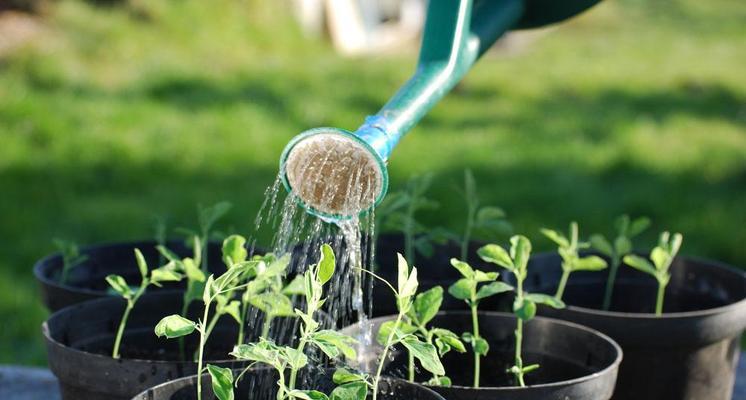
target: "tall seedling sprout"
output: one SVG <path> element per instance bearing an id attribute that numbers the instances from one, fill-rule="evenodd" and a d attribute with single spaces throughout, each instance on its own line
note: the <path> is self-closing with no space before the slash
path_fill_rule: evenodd
<path id="1" fill-rule="evenodd" d="M 683 241 L 683 237 L 680 233 L 676 233 L 671 236 L 669 232 L 664 232 L 660 235 L 659 244 L 650 252 L 650 260 L 652 260 L 652 264 L 647 260 L 641 257 L 634 255 L 628 255 L 624 257 L 624 262 L 630 266 L 654 277 L 658 283 L 658 287 L 656 299 L 655 314 L 658 316 L 662 315 L 665 292 L 666 287 L 670 281 L 671 275 L 669 271 L 670 267 L 680 248 Z"/>
<path id="2" fill-rule="evenodd" d="M 465 346 L 454 332 L 446 329 L 434 327 L 428 328 L 430 322 L 439 311 L 443 298 L 443 288 L 438 285 L 424 292 L 417 295 L 406 315 L 406 321 L 402 322 L 400 329 L 402 332 L 416 335 L 425 343 L 436 346 L 440 358 L 453 349 L 461 353 L 466 351 Z M 451 380 L 448 376 L 432 373 L 432 377 L 427 383 L 431 385 L 442 386 L 451 386 Z M 413 352 L 408 350 L 408 381 L 414 382 L 415 369 L 414 362 L 415 356 Z"/>
<path id="3" fill-rule="evenodd" d="M 404 236 L 405 248 L 404 254 L 410 264 L 415 263 L 415 251 L 418 250 L 422 253 L 427 254 L 430 248 L 431 235 L 423 234 L 426 230 L 424 225 L 418 221 L 415 215 L 418 211 L 437 208 L 439 203 L 425 197 L 426 193 L 431 186 L 433 178 L 432 173 L 410 178 L 404 191 L 389 194 L 384 202 L 376 209 L 377 227 L 388 227 L 400 230 Z"/>
<path id="4" fill-rule="evenodd" d="M 237 359 L 266 364 L 277 370 L 279 374 L 277 400 L 293 399 L 312 400 L 328 400 L 330 396 L 315 390 L 300 390 L 295 387 L 299 371 L 308 364 L 308 358 L 305 353 L 307 345 L 314 345 L 333 360 L 341 355 L 349 359 L 356 359 L 354 347 L 356 340 L 339 332 L 331 330 L 320 330 L 320 325 L 313 317 L 325 302 L 323 298 L 323 286 L 332 278 L 335 268 L 335 258 L 332 248 L 324 243 L 321 248 L 321 256 L 318 263 L 309 267 L 303 278 L 304 293 L 306 297 L 306 310 L 295 309 L 295 313 L 301 318 L 300 338 L 297 347 L 280 346 L 264 336 L 258 342 L 236 346 L 231 354 Z M 367 384 L 364 377 L 339 369 L 334 376 L 334 382 L 342 384 L 331 393 L 331 398 L 337 400 L 364 400 L 367 392 Z M 289 369 L 289 377 L 285 376 Z M 226 385 L 226 389 L 231 385 Z"/>
<path id="5" fill-rule="evenodd" d="M 610 259 L 610 269 L 605 288 L 602 307 L 605 311 L 610 309 L 616 277 L 623 258 L 633 250 L 632 239 L 647 229 L 650 224 L 650 220 L 645 217 L 638 218 L 633 220 L 627 215 L 621 215 L 615 220 L 614 225 L 616 236 L 612 242 L 600 234 L 592 235 L 589 240 L 592 247 Z"/>
<path id="6" fill-rule="evenodd" d="M 224 259 L 228 264 L 228 270 L 216 278 L 212 274 L 206 280 L 201 298 L 204 305 L 202 318 L 195 322 L 183 316 L 176 314 L 165 317 L 155 326 L 155 333 L 158 337 L 179 338 L 190 334 L 196 330 L 199 334 L 199 343 L 197 351 L 197 394 L 198 400 L 202 400 L 202 388 L 201 381 L 204 370 L 203 366 L 205 345 L 214 324 L 209 318 L 209 313 L 213 303 L 216 303 L 216 313 L 227 313 L 236 318 L 238 311 L 238 303 L 230 299 L 230 293 L 245 288 L 248 284 L 239 284 L 244 278 L 255 274 L 258 261 L 245 261 L 247 255 L 235 246 L 240 240 L 230 237 L 224 241 L 223 252 Z M 225 370 L 215 366 L 208 365 L 206 369 L 212 375 L 215 382 L 225 379 Z"/>
<path id="7" fill-rule="evenodd" d="M 579 241 L 578 224 L 574 220 L 570 225 L 569 238 L 562 234 L 554 230 L 548 229 L 540 229 L 543 234 L 558 245 L 558 251 L 562 260 L 562 275 L 555 296 L 556 300 L 562 300 L 563 294 L 569 278 L 570 274 L 577 271 L 599 271 L 607 268 L 607 264 L 605 260 L 595 255 L 580 257 L 579 250 L 585 249 L 590 247 L 589 243 Z"/>
<path id="8" fill-rule="evenodd" d="M 60 284 L 67 284 L 70 271 L 82 263 L 86 261 L 88 257 L 80 254 L 79 248 L 75 242 L 59 239 L 54 239 L 53 243 L 60 253 L 62 254 L 63 264 L 62 272 L 59 279 Z"/>
<path id="9" fill-rule="evenodd" d="M 497 280 L 499 274 L 496 272 L 484 272 L 473 268 L 466 262 L 453 258 L 451 263 L 459 272 L 463 277 L 449 287 L 448 292 L 454 297 L 465 301 L 470 308 L 472 319 L 472 332 L 463 333 L 462 339 L 466 342 L 471 344 L 474 357 L 474 377 L 473 386 L 477 389 L 480 385 L 480 363 L 481 357 L 487 354 L 489 350 L 489 345 L 487 341 L 481 337 L 479 328 L 478 311 L 478 304 L 484 299 L 494 295 L 512 290 L 511 286 Z"/>
<path id="10" fill-rule="evenodd" d="M 468 254 L 468 245 L 475 230 L 480 230 L 491 236 L 508 233 L 513 229 L 505 219 L 505 213 L 501 208 L 489 206 L 481 206 L 476 189 L 476 182 L 471 170 L 467 169 L 464 172 L 464 196 L 467 212 L 466 223 L 462 237 L 460 239 L 460 246 L 461 250 L 460 257 L 461 260 L 467 260 Z"/>
<path id="11" fill-rule="evenodd" d="M 507 372 L 513 374 L 519 386 L 525 387 L 524 374 L 539 368 L 538 363 L 524 366 L 522 355 L 523 329 L 523 323 L 532 319 L 536 313 L 536 304 L 543 304 L 555 308 L 563 308 L 565 303 L 549 295 L 534 293 L 528 293 L 523 290 L 523 283 L 527 275 L 528 262 L 531 251 L 531 242 L 524 236 L 517 235 L 510 238 L 511 246 L 509 252 L 499 245 L 493 244 L 486 245 L 478 250 L 478 254 L 484 261 L 493 263 L 510 271 L 516 279 L 515 297 L 513 305 L 513 311 L 516 316 L 515 343 L 515 363 Z"/>
<path id="12" fill-rule="evenodd" d="M 155 269 L 149 271 L 145 258 L 139 249 L 135 249 L 135 256 L 138 268 L 141 275 L 141 281 L 140 286 L 135 289 L 129 286 L 125 279 L 119 275 L 113 274 L 106 276 L 106 281 L 113 290 L 126 300 L 126 306 L 117 331 L 112 351 L 112 357 L 116 359 L 120 358 L 120 347 L 124 331 L 130 314 L 136 303 L 145 292 L 149 285 L 159 286 L 163 282 L 170 282 L 182 280 L 182 275 L 176 271 L 176 267 L 173 263 L 169 263 L 162 267 Z"/>
<path id="13" fill-rule="evenodd" d="M 202 245 L 200 259 L 202 262 L 198 264 L 206 274 L 208 270 L 209 255 L 208 252 L 208 242 L 211 240 L 214 233 L 213 228 L 217 222 L 229 212 L 232 207 L 230 202 L 223 201 L 206 207 L 198 204 L 197 213 L 199 226 L 198 231 L 184 228 L 178 228 L 177 230 L 183 233 L 189 238 L 197 237 Z"/>
<path id="14" fill-rule="evenodd" d="M 416 335 L 412 334 L 411 327 L 408 331 L 403 325 L 405 317 L 414 306 L 415 297 L 418 285 L 417 271 L 415 267 L 410 268 L 406 260 L 402 255 L 397 253 L 398 262 L 397 267 L 398 272 L 397 289 L 385 280 L 371 272 L 366 271 L 389 287 L 395 295 L 398 311 L 397 318 L 393 321 L 389 321 L 381 325 L 376 339 L 383 347 L 378 363 L 377 369 L 372 381 L 373 400 L 377 399 L 379 385 L 385 361 L 391 348 L 398 344 L 403 345 L 412 356 L 418 360 L 424 369 L 430 372 L 435 376 L 441 377 L 445 375 L 445 370 L 438 356 L 437 351 L 434 345 L 421 341 Z"/>

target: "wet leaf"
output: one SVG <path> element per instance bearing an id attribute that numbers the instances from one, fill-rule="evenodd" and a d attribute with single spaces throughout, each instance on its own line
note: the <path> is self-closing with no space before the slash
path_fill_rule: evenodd
<path id="1" fill-rule="evenodd" d="M 515 268 L 513 261 L 508 253 L 505 249 L 498 245 L 494 244 L 489 244 L 478 249 L 477 253 L 484 261 L 493 263 L 509 270 L 514 270 Z"/>
<path id="2" fill-rule="evenodd" d="M 330 280 L 334 273 L 336 260 L 333 250 L 328 244 L 323 244 L 320 251 L 321 253 L 321 257 L 318 264 L 319 271 L 318 274 L 319 279 L 322 285 L 326 283 Z"/>
<path id="3" fill-rule="evenodd" d="M 512 291 L 513 287 L 505 283 L 499 281 L 495 281 L 484 285 L 479 288 L 476 295 L 476 299 L 480 300 L 497 294 Z"/>
<path id="4" fill-rule="evenodd" d="M 213 392 L 218 400 L 232 400 L 234 399 L 232 371 L 227 368 L 223 368 L 208 364 L 207 369 L 211 378 L 211 384 Z"/>
<path id="5" fill-rule="evenodd" d="M 444 368 L 433 345 L 421 341 L 415 336 L 411 335 L 404 338 L 400 343 L 405 346 L 413 357 L 419 361 L 424 369 L 436 375 L 444 375 L 445 373 Z"/>
<path id="6" fill-rule="evenodd" d="M 142 253 L 137 247 L 134 251 L 137 264 L 142 278 L 144 279 L 147 277 L 148 273 L 148 267 L 145 259 Z"/>
<path id="7" fill-rule="evenodd" d="M 475 273 L 473 268 L 467 263 L 459 260 L 453 257 L 450 261 L 451 265 L 459 271 L 464 278 L 471 279 Z"/>
<path id="8" fill-rule="evenodd" d="M 222 246 L 223 261 L 228 267 L 245 261 L 248 256 L 248 253 L 245 247 L 246 243 L 246 239 L 239 235 L 231 235 L 224 240 Z"/>
<path id="9" fill-rule="evenodd" d="M 441 306 L 443 298 L 443 288 L 439 286 L 434 287 L 417 295 L 414 302 L 413 308 L 417 321 L 423 326 L 432 320 L 438 312 Z"/>
<path id="10" fill-rule="evenodd" d="M 114 291 L 126 299 L 131 299 L 134 294 L 134 292 L 130 287 L 122 276 L 114 274 L 106 276 L 105 280 Z"/>
<path id="11" fill-rule="evenodd" d="M 154 331 L 156 336 L 161 337 L 165 337 L 169 339 L 185 336 L 191 334 L 196 328 L 197 324 L 194 322 L 177 314 L 173 314 L 162 319 L 155 327 Z"/>
<path id="12" fill-rule="evenodd" d="M 448 289 L 449 294 L 454 297 L 458 299 L 465 300 L 471 300 L 472 287 L 473 283 L 466 279 L 459 279 L 458 281 L 451 285 Z"/>

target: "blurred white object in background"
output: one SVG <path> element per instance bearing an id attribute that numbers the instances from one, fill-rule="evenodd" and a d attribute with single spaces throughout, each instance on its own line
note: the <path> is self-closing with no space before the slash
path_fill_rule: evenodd
<path id="1" fill-rule="evenodd" d="M 379 53 L 395 50 L 412 44 L 419 35 L 424 23 L 426 0 L 294 0 L 296 14 L 300 24 L 305 32 L 318 35 L 327 28 L 331 40 L 334 46 L 341 54 L 353 56 Z"/>

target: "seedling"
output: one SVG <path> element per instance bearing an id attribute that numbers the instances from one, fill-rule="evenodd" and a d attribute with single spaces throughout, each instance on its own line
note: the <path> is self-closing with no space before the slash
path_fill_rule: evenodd
<path id="1" fill-rule="evenodd" d="M 466 262 L 453 258 L 451 261 L 452 266 L 457 269 L 463 277 L 449 287 L 448 292 L 457 299 L 464 300 L 471 310 L 472 322 L 472 332 L 467 332 L 462 335 L 462 339 L 466 342 L 471 344 L 474 357 L 474 376 L 473 387 L 478 388 L 480 385 L 480 363 L 481 357 L 487 354 L 489 350 L 489 345 L 487 341 L 481 337 L 479 328 L 478 313 L 478 304 L 484 299 L 500 293 L 506 292 L 513 289 L 510 285 L 496 280 L 499 275 L 497 272 L 484 272 L 473 268 Z"/>
<path id="2" fill-rule="evenodd" d="M 135 257 L 142 279 L 139 287 L 135 289 L 129 286 L 125 279 L 121 275 L 112 274 L 107 276 L 106 280 L 112 289 L 126 300 L 127 304 L 118 328 L 112 352 L 112 357 L 116 359 L 120 358 L 120 347 L 123 334 L 131 311 L 141 296 L 145 293 L 148 286 L 151 285 L 159 286 L 163 282 L 170 282 L 182 280 L 182 275 L 176 271 L 174 263 L 169 263 L 164 266 L 149 271 L 145 258 L 139 249 L 135 249 Z"/>
<path id="3" fill-rule="evenodd" d="M 255 363 L 263 363 L 277 370 L 279 374 L 277 400 L 293 399 L 312 400 L 325 400 L 329 399 L 350 400 L 355 399 L 364 400 L 367 393 L 367 384 L 364 377 L 344 370 L 338 370 L 334 376 L 334 381 L 342 385 L 334 389 L 330 396 L 315 390 L 300 390 L 295 388 L 298 372 L 309 363 L 305 353 L 307 345 L 314 345 L 333 360 L 342 354 L 349 359 L 357 358 L 354 346 L 358 341 L 339 332 L 331 330 L 320 330 L 320 324 L 313 317 L 326 300 L 322 298 L 324 285 L 332 278 L 335 268 L 335 258 L 332 248 L 324 243 L 321 248 L 321 257 L 318 264 L 310 266 L 304 275 L 304 293 L 307 299 L 305 312 L 296 308 L 295 312 L 301 319 L 300 337 L 297 347 L 279 346 L 266 337 L 261 337 L 258 343 L 236 345 L 231 355 L 238 359 L 253 362 L 247 369 Z M 226 391 L 230 389 L 230 385 L 226 385 L 222 388 Z M 285 377 L 289 369 L 289 379 Z M 218 397 L 222 400 L 229 398 Z"/>
<path id="4" fill-rule="evenodd" d="M 389 194 L 384 202 L 376 210 L 378 222 L 376 223 L 377 227 L 387 228 L 401 231 L 404 235 L 405 247 L 404 255 L 410 264 L 415 263 L 415 249 L 424 254 L 432 252 L 431 236 L 423 233 L 428 231 L 424 225 L 417 220 L 415 215 L 419 211 L 427 209 L 434 209 L 438 207 L 438 203 L 425 197 L 426 193 L 431 186 L 433 178 L 432 173 L 410 178 L 403 191 Z"/>
<path id="5" fill-rule="evenodd" d="M 228 313 L 236 318 L 238 311 L 238 302 L 230 299 L 230 293 L 245 288 L 248 284 L 236 284 L 242 281 L 245 276 L 255 275 L 258 261 L 245 261 L 246 253 L 235 245 L 241 241 L 229 236 L 223 243 L 223 257 L 228 265 L 228 270 L 217 278 L 211 275 L 207 278 L 202 295 L 202 301 L 204 305 L 202 318 L 195 322 L 183 316 L 176 314 L 165 317 L 155 326 L 155 333 L 158 337 L 181 338 L 194 332 L 195 330 L 199 332 L 199 343 L 197 351 L 197 394 L 198 400 L 202 400 L 202 387 L 201 383 L 203 368 L 205 344 L 215 323 L 209 319 L 209 314 L 212 304 L 216 302 L 216 313 Z M 225 369 L 209 365 L 205 368 L 214 378 L 213 383 L 226 380 Z M 215 392 L 216 396 L 220 396 L 217 388 Z"/>
<path id="6" fill-rule="evenodd" d="M 200 204 L 198 207 L 198 223 L 199 227 L 198 231 L 184 228 L 177 228 L 177 231 L 183 233 L 189 238 L 198 237 L 199 241 L 202 245 L 200 258 L 203 262 L 201 264 L 201 268 L 206 274 L 208 270 L 208 243 L 214 236 L 213 228 L 217 222 L 229 212 L 232 207 L 231 203 L 224 201 L 205 207 Z"/>
<path id="7" fill-rule="evenodd" d="M 80 254 L 77 244 L 73 242 L 60 239 L 54 239 L 53 243 L 60 253 L 61 253 L 63 261 L 63 267 L 59 282 L 64 285 L 68 282 L 68 278 L 70 271 L 88 259 L 88 257 Z"/>
<path id="8" fill-rule="evenodd" d="M 434 327 L 428 329 L 427 324 L 438 314 L 443 298 L 443 287 L 435 286 L 427 291 L 418 294 L 406 315 L 406 320 L 401 325 L 401 331 L 414 334 L 427 344 L 435 345 L 438 351 L 438 356 L 442 357 L 452 349 L 461 353 L 466 351 L 465 346 L 454 332 L 446 329 Z M 432 378 L 426 383 L 436 386 L 451 386 L 451 379 L 447 376 L 433 373 Z M 408 350 L 408 380 L 414 383 L 414 362 L 415 356 L 413 352 Z"/>
<path id="9" fill-rule="evenodd" d="M 655 313 L 659 317 L 662 313 L 666 286 L 670 283 L 671 275 L 669 272 L 670 267 L 680 248 L 684 237 L 680 233 L 676 233 L 671 236 L 669 232 L 664 232 L 660 235 L 659 244 L 650 252 L 650 260 L 652 260 L 652 264 L 647 260 L 636 255 L 628 255 L 624 257 L 624 262 L 634 268 L 651 275 L 657 280 L 658 288 L 656 300 Z"/>
<path id="10" fill-rule="evenodd" d="M 397 318 L 393 321 L 389 321 L 381 325 L 376 339 L 384 347 L 378 361 L 378 366 L 371 387 L 373 391 L 373 400 L 377 399 L 379 385 L 384 363 L 392 346 L 399 344 L 403 345 L 411 355 L 419 361 L 423 368 L 438 377 L 442 377 L 446 374 L 444 368 L 438 356 L 437 350 L 433 344 L 421 341 L 418 336 L 414 334 L 404 324 L 406 315 L 413 309 L 418 285 L 417 271 L 415 267 L 410 268 L 406 260 L 401 254 L 397 254 L 398 262 L 398 277 L 397 288 L 393 287 L 390 283 L 371 272 L 367 272 L 380 280 L 392 290 L 396 298 L 398 311 Z M 429 314 L 433 308 L 421 305 L 421 310 Z"/>
<path id="11" fill-rule="evenodd" d="M 621 215 L 615 220 L 614 225 L 616 236 L 612 242 L 599 233 L 591 236 L 589 241 L 593 248 L 609 258 L 611 262 L 605 289 L 602 307 L 604 311 L 610 309 L 617 272 L 623 258 L 633 250 L 632 239 L 647 229 L 650 224 L 650 220 L 645 217 L 638 218 L 632 221 L 628 215 Z"/>
<path id="12" fill-rule="evenodd" d="M 472 236 L 475 231 L 482 231 L 487 235 L 494 236 L 509 233 L 512 229 L 511 225 L 505 220 L 505 213 L 501 208 L 489 206 L 481 206 L 476 189 L 476 182 L 471 170 L 467 169 L 464 172 L 464 197 L 467 209 L 466 225 L 462 236 L 460 240 L 461 249 L 460 260 L 467 260 L 468 254 L 468 246 Z"/>
<path id="13" fill-rule="evenodd" d="M 577 271 L 599 271 L 607 268 L 607 264 L 605 260 L 600 257 L 593 255 L 582 257 L 579 256 L 579 250 L 589 248 L 590 244 L 586 242 L 580 242 L 578 238 L 578 223 L 574 221 L 570 223 L 569 238 L 559 232 L 549 229 L 540 229 L 543 234 L 558 245 L 558 251 L 562 259 L 562 275 L 555 296 L 556 300 L 562 300 L 563 294 L 569 278 L 570 274 Z"/>
<path id="14" fill-rule="evenodd" d="M 515 296 L 513 307 L 513 311 L 516 316 L 516 328 L 514 332 L 515 340 L 515 364 L 507 372 L 513 374 L 519 386 L 525 387 L 524 374 L 540 368 L 538 364 L 524 365 L 522 357 L 523 323 L 535 317 L 537 304 L 543 304 L 555 308 L 564 308 L 564 303 L 560 300 L 548 295 L 536 293 L 528 293 L 523 290 L 523 283 L 527 275 L 528 262 L 531 251 L 531 242 L 524 236 L 517 235 L 510 238 L 511 246 L 509 252 L 499 245 L 489 244 L 479 249 L 478 254 L 484 261 L 493 263 L 510 271 L 514 276 L 516 281 Z"/>

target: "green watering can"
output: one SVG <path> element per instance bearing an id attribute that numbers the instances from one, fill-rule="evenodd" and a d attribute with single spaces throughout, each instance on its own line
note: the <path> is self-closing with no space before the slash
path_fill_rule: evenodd
<path id="1" fill-rule="evenodd" d="M 509 30 L 539 27 L 569 18 L 596 4 L 601 0 L 429 0 L 418 65 L 414 74 L 384 106 L 377 114 L 367 117 L 362 125 L 354 132 L 332 127 L 312 128 L 293 138 L 283 152 L 280 162 L 280 173 L 285 187 L 308 212 L 329 220 L 337 221 L 352 218 L 370 211 L 384 198 L 388 185 L 387 161 L 399 140 L 456 84 L 499 37 Z"/>

